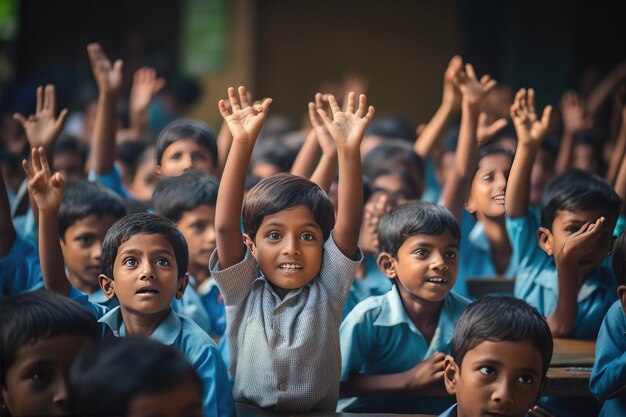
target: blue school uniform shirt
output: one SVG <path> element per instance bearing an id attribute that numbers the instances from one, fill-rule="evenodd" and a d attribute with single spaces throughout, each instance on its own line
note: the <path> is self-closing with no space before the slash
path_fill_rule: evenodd
<path id="1" fill-rule="evenodd" d="M 437 182 L 436 177 L 436 165 L 435 161 L 431 158 L 427 158 L 425 161 L 425 182 L 426 188 L 420 199 L 421 201 L 428 202 L 436 204 L 440 197 L 442 189 L 441 185 Z"/>
<path id="2" fill-rule="evenodd" d="M 346 382 L 351 374 L 362 374 L 371 375 L 397 373 L 407 371 L 427 358 L 438 352 L 449 353 L 455 324 L 470 300 L 451 292 L 447 294 L 442 303 L 436 330 L 429 344 L 407 314 L 395 284 L 386 294 L 368 298 L 355 307 L 343 322 L 340 328 L 340 339 L 342 358 L 341 381 Z M 338 411 L 348 412 L 438 413 L 451 404 L 452 398 L 392 398 L 361 397 L 341 400 Z"/>
<path id="3" fill-rule="evenodd" d="M 529 210 L 524 216 L 512 218 L 506 216 L 506 225 L 515 263 L 518 267 L 515 283 L 514 297 L 523 299 L 538 309 L 540 313 L 547 317 L 556 309 L 558 295 L 558 277 L 555 263 L 553 257 L 546 254 L 538 245 L 536 238 L 536 231 L 540 226 L 539 215 L 536 211 Z M 596 337 L 603 319 L 610 307 L 617 298 L 616 289 L 616 283 L 611 268 L 610 257 L 606 257 L 600 266 L 590 273 L 585 279 L 578 293 L 578 305 L 577 314 L 572 331 L 568 338 L 592 339 Z"/>
<path id="4" fill-rule="evenodd" d="M 206 332 L 194 323 L 191 319 L 180 316 L 171 309 L 169 313 L 153 332 L 150 338 L 166 345 L 173 346 L 179 349 L 196 370 L 202 381 L 203 389 L 203 408 L 205 417 L 235 417 L 235 409 L 232 394 L 232 389 L 227 370 L 220 356 L 215 343 Z M 78 302 L 89 309 L 99 322 L 105 325 L 104 333 L 120 337 L 126 336 L 126 331 L 119 306 L 111 309 L 99 304 L 89 302 L 87 295 L 73 288 L 68 297 Z"/>
<path id="5" fill-rule="evenodd" d="M 122 197 L 133 200 L 135 199 L 126 189 L 123 185 L 122 180 L 120 168 L 115 163 L 112 169 L 105 174 L 97 174 L 93 169 L 89 171 L 88 176 L 88 181 L 98 182 L 110 189 Z"/>
<path id="6" fill-rule="evenodd" d="M 469 298 L 467 283 L 467 278 L 492 277 L 498 275 L 496 268 L 492 260 L 490 243 L 485 232 L 483 223 L 477 220 L 468 212 L 464 211 L 462 216 L 461 225 L 461 237 L 459 251 L 459 267 L 456 282 L 452 291 Z M 512 256 L 504 275 L 508 277 L 515 277 L 517 270 Z"/>
<path id="7" fill-rule="evenodd" d="M 376 256 L 372 254 L 368 254 L 364 256 L 363 266 L 364 264 L 365 274 L 363 278 L 355 278 L 352 285 L 342 312 L 342 319 L 344 319 L 357 304 L 369 297 L 384 294 L 388 292 L 392 285 L 391 280 L 386 277 L 379 268 L 376 261 Z"/>
<path id="8" fill-rule="evenodd" d="M 16 234 L 16 239 L 6 256 L 0 259 L 0 298 L 5 296 L 25 291 L 38 289 L 43 287 L 43 280 L 40 265 L 38 251 L 35 245 Z"/>
<path id="9" fill-rule="evenodd" d="M 610 308 L 602 324 L 596 343 L 595 361 L 590 379 L 590 389 L 594 396 L 601 398 L 611 396 L 626 386 L 626 317 L 619 299 Z M 626 393 L 622 393 L 620 397 L 604 401 L 600 417 L 626 416 Z"/>
<path id="10" fill-rule="evenodd" d="M 191 319 L 202 329 L 208 334 L 212 334 L 212 329 L 211 322 L 199 295 L 195 289 L 195 279 L 189 275 L 189 282 L 180 300 L 178 299 L 173 299 L 172 306 L 173 310 L 178 314 Z"/>
<path id="11" fill-rule="evenodd" d="M 212 277 L 210 277 L 200 285 L 195 284 L 195 280 L 191 283 L 198 294 L 211 323 L 211 331 L 210 335 L 214 337 L 220 337 L 224 335 L 226 326 L 226 314 L 224 302 L 216 282 Z"/>

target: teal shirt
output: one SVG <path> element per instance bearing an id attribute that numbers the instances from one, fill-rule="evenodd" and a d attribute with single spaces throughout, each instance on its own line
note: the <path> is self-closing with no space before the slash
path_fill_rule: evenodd
<path id="1" fill-rule="evenodd" d="M 406 371 L 437 352 L 449 353 L 455 324 L 470 300 L 451 292 L 443 300 L 436 330 L 431 342 L 427 342 L 405 311 L 397 287 L 393 286 L 386 294 L 368 298 L 356 306 L 343 322 L 340 328 L 340 341 L 342 356 L 341 381 L 347 381 L 351 374 L 386 374 Z M 452 398 L 428 399 L 394 399 L 369 397 L 370 398 L 351 398 L 340 401 L 339 411 L 348 412 L 372 412 L 439 413 L 451 404 Z"/>
<path id="2" fill-rule="evenodd" d="M 382 295 L 389 291 L 392 285 L 391 279 L 390 281 L 379 268 L 376 261 L 376 256 L 372 254 L 366 254 L 363 263 L 366 275 L 362 278 L 355 278 L 352 285 L 342 313 L 342 320 L 346 317 L 355 306 L 367 298 L 373 296 Z"/>
<path id="3" fill-rule="evenodd" d="M 536 233 L 540 225 L 538 213 L 529 210 L 525 216 L 513 218 L 506 217 L 507 231 L 513 252 L 514 261 L 518 267 L 515 284 L 515 296 L 524 300 L 538 309 L 540 313 L 547 317 L 552 314 L 556 307 L 558 296 L 558 278 L 556 266 L 553 257 L 548 255 L 538 246 Z M 611 257 L 603 259 L 603 263 L 586 277 L 578 293 L 578 307 L 573 329 L 568 337 L 586 339 L 595 339 L 605 315 L 617 297 L 616 290 L 616 283 L 611 268 Z"/>

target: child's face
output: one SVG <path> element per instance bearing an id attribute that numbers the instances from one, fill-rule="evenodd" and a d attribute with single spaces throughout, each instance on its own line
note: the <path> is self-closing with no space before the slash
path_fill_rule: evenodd
<path id="1" fill-rule="evenodd" d="M 484 341 L 466 353 L 459 368 L 452 357 L 446 356 L 444 378 L 448 393 L 456 395 L 458 417 L 483 417 L 497 415 L 512 417 L 523 417 L 536 402 L 542 386 L 542 353 L 529 341 L 512 342 L 508 341 Z"/>
<path id="2" fill-rule="evenodd" d="M 216 246 L 216 235 L 214 223 L 215 217 L 215 206 L 201 205 L 194 209 L 183 213 L 182 218 L 178 221 L 177 225 L 183 234 L 188 244 L 190 273 L 193 274 L 192 268 L 207 268 L 211 254 Z"/>
<path id="3" fill-rule="evenodd" d="M 212 156 L 208 149 L 203 146 L 193 139 L 182 139 L 174 142 L 167 147 L 164 151 L 161 160 L 161 165 L 157 167 L 157 174 L 169 177 L 174 177 L 179 176 L 185 172 L 192 170 L 206 171 L 213 174 L 214 166 Z"/>
<path id="4" fill-rule="evenodd" d="M 580 144 L 580 143 L 574 146 L 572 154 L 572 168 L 579 169 L 584 171 L 598 174 L 599 172 L 598 160 L 596 152 L 592 146 L 585 144 Z"/>
<path id="5" fill-rule="evenodd" d="M 400 176 L 392 174 L 384 174 L 375 178 L 372 185 L 373 190 L 379 190 L 386 191 L 390 196 L 396 200 L 399 205 L 403 204 L 409 201 L 419 199 L 412 187 L 403 180 Z"/>
<path id="6" fill-rule="evenodd" d="M 580 210 L 574 211 L 558 210 L 553 221 L 551 230 L 541 227 L 538 232 L 539 244 L 546 253 L 551 256 L 561 253 L 567 240 L 587 222 L 594 222 L 605 214 L 599 210 L 588 211 Z M 587 254 L 582 258 L 578 260 L 581 272 L 586 275 L 596 268 L 609 253 L 613 241 L 612 234 L 612 227 L 608 226 L 615 223 L 615 219 L 607 219 L 599 235 Z"/>
<path id="7" fill-rule="evenodd" d="M 68 227 L 65 232 L 64 238 L 60 240 L 64 260 L 70 280 L 75 287 L 84 292 L 91 293 L 95 291 L 99 288 L 98 281 L 98 277 L 101 271 L 101 263 L 102 243 L 108 229 L 115 223 L 117 219 L 110 215 L 103 215 L 101 218 L 94 214 L 78 220 Z"/>
<path id="8" fill-rule="evenodd" d="M 149 201 L 152 197 L 153 192 L 156 185 L 157 178 L 155 170 L 156 168 L 156 162 L 152 159 L 148 159 L 138 166 L 134 177 L 129 187 L 132 194 L 138 199 L 142 201 Z"/>
<path id="9" fill-rule="evenodd" d="M 64 180 L 68 184 L 75 183 L 86 178 L 83 159 L 81 155 L 69 152 L 63 152 L 54 154 L 53 165 L 54 172 L 59 172 Z"/>
<path id="10" fill-rule="evenodd" d="M 83 345 L 89 340 L 83 336 L 73 335 L 63 335 L 41 340 L 33 344 L 25 344 L 17 351 L 16 359 L 6 372 L 6 384 L 2 389 L 2 397 L 12 416 L 41 416 L 66 415 L 64 407 L 67 397 L 67 376 L 72 363 Z"/>
<path id="11" fill-rule="evenodd" d="M 261 271 L 274 287 L 279 296 L 284 297 L 289 290 L 301 288 L 311 281 L 319 272 L 321 268 L 324 238 L 322 230 L 309 209 L 305 206 L 300 205 L 293 208 L 282 210 L 278 212 L 264 217 L 253 242 L 246 234 L 245 239 L 257 261 Z"/>
<path id="12" fill-rule="evenodd" d="M 137 313 L 144 315 L 157 315 L 168 311 L 174 297 L 181 298 L 187 283 L 187 277 L 178 278 L 178 267 L 173 248 L 167 239 L 162 234 L 146 234 L 140 233 L 132 236 L 118 247 L 117 254 L 113 268 L 113 280 L 101 274 L 100 280 L 103 290 L 110 299 L 116 295 L 122 311 Z"/>
<path id="13" fill-rule="evenodd" d="M 202 393 L 197 383 L 191 379 L 187 380 L 166 391 L 152 394 L 143 394 L 135 396 L 131 401 L 127 415 L 127 417 L 203 417 L 202 402 Z"/>
<path id="14" fill-rule="evenodd" d="M 510 158 L 506 155 L 500 154 L 492 154 L 482 158 L 472 182 L 470 195 L 468 199 L 467 206 L 468 211 L 475 212 L 487 217 L 500 217 L 504 215 L 504 206 L 506 185 L 512 162 Z"/>
<path id="15" fill-rule="evenodd" d="M 378 264 L 389 279 L 397 278 L 399 291 L 403 298 L 436 302 L 442 301 L 455 284 L 458 270 L 458 240 L 447 230 L 439 235 L 431 235 L 421 234 L 409 236 L 400 247 L 396 257 L 384 252 L 379 255 Z"/>

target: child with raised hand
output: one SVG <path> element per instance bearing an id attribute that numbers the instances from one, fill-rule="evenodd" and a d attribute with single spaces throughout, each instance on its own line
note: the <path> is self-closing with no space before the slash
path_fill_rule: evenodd
<path id="1" fill-rule="evenodd" d="M 1 381 L 0 416 L 42 416 L 67 415 L 68 385 L 67 378 L 72 364 L 81 349 L 98 341 L 101 333 L 97 322 L 88 310 L 68 298 L 46 291 L 34 291 L 3 298 L 0 302 L 0 311 L 2 315 L 0 322 L 0 361 Z"/>
<path id="2" fill-rule="evenodd" d="M 149 337 L 179 349 L 200 374 L 204 386 L 203 397 L 203 409 L 207 416 L 234 416 L 234 408 L 227 371 L 212 339 L 190 319 L 176 314 L 170 307 L 174 298 L 180 299 L 187 284 L 188 251 L 186 242 L 181 233 L 172 222 L 157 215 L 140 213 L 124 217 L 109 229 L 102 246 L 102 272 L 99 276 L 100 287 L 108 299 L 117 298 L 119 306 L 112 308 L 90 302 L 86 295 L 73 288 L 66 276 L 58 237 L 58 213 L 66 186 L 58 173 L 51 173 L 43 148 L 33 150 L 32 165 L 24 160 L 23 165 L 29 179 L 29 191 L 39 207 L 39 251 L 43 277 L 47 289 L 71 298 L 90 309 L 93 314 L 104 326 L 105 334 L 117 337 L 128 336 Z"/>
<path id="3" fill-rule="evenodd" d="M 339 173 L 339 205 L 336 224 L 332 204 L 326 194 L 311 181 L 287 174 L 279 174 L 263 180 L 250 191 L 243 206 L 244 246 L 242 239 L 239 215 L 242 206 L 246 173 L 257 135 L 267 115 L 271 99 L 251 107 L 244 87 L 240 87 L 238 100 L 234 87 L 228 90 L 232 111 L 226 110 L 224 101 L 220 101 L 220 110 L 233 136 L 233 140 L 221 181 L 216 210 L 217 248 L 210 262 L 211 274 L 216 280 L 224 297 L 227 314 L 227 334 L 232 361 L 230 369 L 234 384 L 233 394 L 237 401 L 277 410 L 302 411 L 335 411 L 339 392 L 340 356 L 338 334 L 341 312 L 361 257 L 357 244 L 361 219 L 362 197 L 360 146 L 365 128 L 374 114 L 374 107 L 367 109 L 365 96 L 360 96 L 358 108 L 353 94 L 349 95 L 346 111 L 341 111 L 334 97 L 329 97 L 332 114 L 317 110 L 337 146 Z"/>
<path id="4" fill-rule="evenodd" d="M 378 266 L 394 284 L 386 294 L 368 298 L 356 306 L 344 320 L 339 331 L 342 353 L 341 384 L 341 396 L 359 396 L 339 402 L 341 411 L 350 412 L 439 413 L 451 404 L 449 400 L 424 397 L 427 390 L 442 382 L 444 357 L 449 351 L 455 322 L 470 301 L 452 292 L 457 273 L 460 232 L 457 222 L 447 209 L 429 203 L 411 202 L 393 209 L 382 218 L 378 230 L 379 251 Z M 372 397 L 373 395 L 393 394 L 404 396 L 393 401 Z"/>
<path id="5" fill-rule="evenodd" d="M 438 417 L 479 417 L 487 415 L 504 415 L 512 417 L 555 417 L 535 405 L 545 385 L 548 368 L 551 360 L 553 347 L 552 335 L 544 318 L 537 310 L 521 300 L 510 297 L 485 297 L 468 306 L 456 324 L 452 341 L 450 355 L 446 356 L 444 375 L 446 388 L 449 393 L 456 396 L 457 403 Z"/>
<path id="6" fill-rule="evenodd" d="M 612 305 L 602 323 L 596 342 L 595 360 L 589 383 L 590 390 L 598 399 L 604 402 L 600 415 L 602 417 L 609 417 L 621 415 L 626 415 L 626 350 L 626 297 L 626 233 L 622 232 L 617 239 L 613 247 L 613 269 L 618 285 L 617 291 L 619 299 Z"/>

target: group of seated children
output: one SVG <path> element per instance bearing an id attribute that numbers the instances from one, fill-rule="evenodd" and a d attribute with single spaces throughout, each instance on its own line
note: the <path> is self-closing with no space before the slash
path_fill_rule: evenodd
<path id="1" fill-rule="evenodd" d="M 230 417 L 236 415 L 235 402 L 277 411 L 308 412 L 422 413 L 442 416 L 475 417 L 489 415 L 548 417 L 626 415 L 626 243 L 620 215 L 626 193 L 626 128 L 622 127 L 614 150 L 622 155 L 611 166 L 609 180 L 582 170 L 564 170 L 547 183 L 540 156 L 550 129 L 551 105 L 538 116 L 534 89 L 520 89 L 507 110 L 515 129 L 506 131 L 507 120 L 498 112 L 485 113 L 491 96 L 500 93 L 495 81 L 454 56 L 445 72 L 442 105 L 413 144 L 373 127 L 374 112 L 365 95 L 348 92 L 340 103 L 333 94 L 317 94 L 308 107 L 310 126 L 290 171 L 259 178 L 249 176 L 249 167 L 273 99 L 254 101 L 245 87 L 228 88 L 228 99 L 217 104 L 224 121 L 218 141 L 209 127 L 194 120 L 176 120 L 162 130 L 153 148 L 138 146 L 129 165 L 117 158 L 117 108 L 121 93 L 121 60 L 112 64 L 97 43 L 87 46 L 99 93 L 93 137 L 83 176 L 70 177 L 54 152 L 67 112 L 57 115 L 54 87 L 38 88 L 36 116 L 18 116 L 32 150 L 22 165 L 27 177 L 27 213 L 12 217 L 8 190 L 0 171 L 1 416 L 185 416 Z M 599 401 L 542 397 L 555 337 L 599 339 L 590 388 Z M 467 279 L 492 275 L 516 276 L 514 296 L 489 296 L 472 301 Z M 449 152 L 439 142 L 460 110 L 460 123 L 455 151 Z M 135 79 L 149 95 L 161 87 L 153 71 Z M 134 184 L 150 172 L 157 180 L 147 202 L 144 186 Z M 431 157 L 438 165 L 427 187 L 424 159 Z M 544 192 L 539 202 L 532 194 L 538 187 Z M 144 173 L 137 164 L 150 162 Z M 146 150 L 157 155 L 147 162 Z M 415 201 L 421 196 L 434 202 Z"/>

